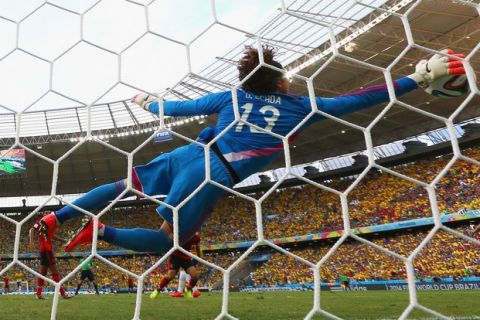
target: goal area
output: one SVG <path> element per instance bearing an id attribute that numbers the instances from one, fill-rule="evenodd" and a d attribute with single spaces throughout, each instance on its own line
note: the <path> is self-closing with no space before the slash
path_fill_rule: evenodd
<path id="1" fill-rule="evenodd" d="M 0 278 L 16 269 L 42 279 L 55 288 L 50 317 L 57 320 L 60 290 L 81 271 L 82 263 L 63 273 L 62 281 L 56 282 L 23 260 L 28 240 L 25 236 L 35 216 L 48 205 L 69 206 L 92 218 L 95 226 L 91 250 L 85 258 L 114 269 L 135 280 L 135 307 L 128 316 L 135 320 L 142 319 L 142 306 L 150 281 L 171 254 L 178 250 L 221 276 L 222 302 L 216 319 L 238 319 L 229 307 L 232 275 L 256 252 L 261 263 L 271 258 L 280 270 L 287 258 L 311 271 L 311 309 L 303 318 L 342 318 L 323 307 L 320 293 L 329 285 L 325 280 L 330 259 L 352 241 L 401 264 L 409 302 L 398 318 L 407 320 L 416 309 L 438 320 L 452 317 L 422 304 L 417 297 L 420 270 L 416 261 L 439 233 L 459 239 L 459 246 L 478 250 L 480 242 L 470 229 L 459 231 L 454 223 L 478 222 L 476 202 L 470 198 L 468 206 L 460 202 L 469 195 L 459 187 L 446 205 L 445 183 L 460 183 L 454 173 L 459 163 L 473 173 L 467 177 L 474 182 L 480 160 L 459 141 L 466 132 L 463 125 L 479 124 L 480 113 L 475 106 L 479 99 L 478 76 L 480 61 L 479 23 L 480 3 L 472 0 L 375 0 L 187 1 L 107 0 L 75 2 L 65 0 L 33 1 L 20 4 L 0 4 L 0 38 L 4 38 L 5 48 L 0 48 L 0 72 L 6 78 L 0 81 L 6 92 L 0 94 L 0 185 L 5 187 L 5 194 L 17 199 L 38 195 L 34 210 L 20 218 L 0 213 L 0 221 L 11 226 L 11 249 L 1 261 Z M 238 80 L 237 63 L 247 45 L 261 52 L 267 48 L 274 48 L 289 77 L 292 94 L 308 97 L 312 110 L 295 129 L 299 128 L 316 115 L 325 118 L 301 143 L 294 142 L 296 129 L 284 136 L 272 132 L 270 125 L 276 120 L 273 108 L 263 110 L 267 127 L 249 122 L 249 105 L 238 106 L 237 90 L 262 67 L 281 72 L 278 67 L 267 64 L 260 53 L 260 65 L 242 81 Z M 97 226 L 120 202 L 146 199 L 151 205 L 166 206 L 173 211 L 173 246 L 164 256 L 148 255 L 154 262 L 138 273 L 108 257 L 98 238 Z M 211 242 L 204 246 L 235 246 L 235 236 L 246 240 L 240 254 L 221 265 L 184 249 L 179 240 L 179 212 L 205 185 L 213 185 L 227 193 L 221 207 L 225 212 L 248 211 L 248 232 L 226 228 L 223 219 L 216 223 L 221 244 Z M 176 207 L 164 202 L 165 197 L 147 195 L 134 186 L 133 165 L 149 161 L 154 153 L 191 143 L 201 146 L 205 153 L 205 181 Z M 277 139 L 283 154 L 272 170 L 257 173 L 231 188 L 211 179 L 210 152 L 229 130 L 241 131 L 243 127 Z M 434 55 L 447 56 L 446 47 L 466 54 L 454 60 L 463 62 L 470 91 L 460 98 L 444 99 L 428 95 L 422 91 L 405 99 L 395 95 L 395 79 L 415 72 L 415 64 Z M 195 135 L 216 120 L 213 116 L 169 117 L 164 115 L 163 102 L 171 100 L 192 100 L 215 92 L 230 92 L 234 103 L 235 121 L 208 143 L 196 142 Z M 339 96 L 384 82 L 389 92 L 389 102 L 379 105 L 371 112 L 338 117 L 320 110 L 315 97 Z M 128 187 L 102 210 L 91 212 L 73 205 L 75 190 L 115 181 L 116 165 L 120 166 Z M 392 245 L 364 236 L 378 231 L 369 227 L 409 221 L 415 219 L 430 219 L 406 255 Z M 448 144 L 447 159 L 432 151 L 438 162 L 427 181 L 421 180 L 417 170 L 402 167 L 407 161 L 389 165 L 384 158 L 398 156 L 408 148 L 404 142 L 417 152 L 438 142 Z M 359 215 L 366 197 L 357 193 L 360 188 L 371 187 L 371 196 L 381 198 L 391 180 L 367 180 L 387 174 L 409 192 L 402 200 L 397 197 L 387 204 L 379 200 L 378 214 L 366 221 Z M 309 218 L 307 206 L 317 194 L 313 190 L 327 194 L 316 206 L 336 217 L 330 226 L 286 234 L 270 225 L 304 224 Z M 275 206 L 278 190 L 287 186 L 298 187 L 298 193 L 309 192 L 311 196 L 302 196 L 293 209 L 288 204 Z M 296 246 L 322 237 L 333 239 L 328 248 L 315 251 L 315 261 L 298 252 Z M 159 102 L 159 114 L 150 114 L 128 99 L 138 92 L 149 93 Z M 414 201 L 421 197 L 424 210 L 397 220 L 401 201 Z M 73 156 L 90 165 L 90 171 L 76 170 L 69 162 Z M 81 153 L 90 142 L 102 148 L 85 155 Z M 46 174 L 27 171 L 41 161 Z M 332 288 L 343 290 L 350 284 L 340 278 Z M 335 171 L 352 166 L 351 174 L 334 176 Z M 135 142 L 135 147 L 124 148 L 121 141 L 128 138 Z M 28 181 L 21 190 L 12 189 L 15 181 Z M 109 222 L 137 221 L 118 215 Z M 10 276 L 10 293 L 16 292 L 16 282 Z M 122 158 L 120 165 L 109 157 L 114 153 Z M 251 187 L 264 182 L 266 187 L 262 190 Z M 289 220 L 288 209 L 299 216 Z M 38 176 L 38 186 L 30 183 L 34 177 Z M 60 175 L 68 176 L 72 181 L 58 179 Z M 56 147 L 60 143 L 68 143 L 68 147 Z M 444 32 L 442 24 L 452 28 Z M 257 278 L 267 277 L 265 270 Z M 322 179 L 313 179 L 323 172 Z"/>

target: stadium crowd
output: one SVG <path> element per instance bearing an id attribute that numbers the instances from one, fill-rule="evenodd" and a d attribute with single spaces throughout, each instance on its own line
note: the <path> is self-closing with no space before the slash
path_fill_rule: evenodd
<path id="1" fill-rule="evenodd" d="M 265 238 L 275 238 L 338 230 L 343 228 L 339 196 L 309 185 L 274 191 L 262 205 Z M 350 221 L 353 228 L 431 216 L 429 199 L 426 191 L 422 187 L 387 173 L 372 169 L 348 196 Z M 331 281 L 342 275 L 348 275 L 355 280 L 404 278 L 404 266 L 390 256 L 359 243 L 345 243 L 327 262 L 322 270 L 322 280 Z M 467 271 L 480 276 L 478 252 L 450 234 L 441 232 L 421 252 L 416 260 L 416 267 L 419 277 L 446 276 L 464 276 Z M 216 206 L 212 215 L 202 230 L 202 243 L 207 245 L 256 239 L 255 207 L 252 203 L 238 197 L 226 196 Z M 453 213 L 465 209 L 480 209 L 479 167 L 464 161 L 456 163 L 436 186 L 437 200 L 441 213 Z M 258 283 L 312 282 L 312 272 L 305 266 L 282 254 L 273 253 L 269 260 L 251 274 L 251 281 Z M 129 208 L 116 208 L 105 214 L 103 222 L 118 227 L 138 227 L 157 228 L 163 223 L 151 205 Z M 430 182 L 450 160 L 449 155 L 394 167 L 395 171 L 422 181 Z M 373 241 L 404 255 L 410 253 L 425 236 L 425 231 L 377 239 Z M 114 262 L 138 274 L 148 269 L 157 258 L 149 256 L 109 257 Z M 95 269 L 99 282 L 111 287 L 125 286 L 127 276 L 100 262 Z M 16 226 L 0 218 L 0 253 L 12 253 Z M 311 261 L 317 261 L 329 248 L 324 245 L 316 245 L 305 248 L 294 248 L 290 250 Z M 239 253 L 218 253 L 207 253 L 205 259 L 225 267 L 238 258 Z M 222 274 L 202 266 L 202 277 L 199 285 L 212 286 L 220 280 Z M 33 218 L 22 226 L 20 253 L 30 252 L 28 245 L 28 231 L 33 223 Z M 325 182 L 329 187 L 344 191 L 357 177 L 349 177 Z M 59 265 L 65 274 L 78 264 L 78 259 L 59 259 Z M 146 282 L 148 288 L 165 272 L 165 266 L 160 266 Z M 480 160 L 480 147 L 463 152 L 467 156 Z M 78 220 L 64 229 L 72 232 L 82 223 Z M 99 241 L 99 250 L 115 249 Z M 10 218 L 20 220 L 24 216 L 18 215 Z M 13 275 L 18 271 L 14 269 L 9 271 Z M 256 199 L 263 194 L 253 194 Z M 30 265 L 37 263 L 30 259 Z"/>
<path id="2" fill-rule="evenodd" d="M 262 205 L 265 238 L 275 238 L 339 230 L 343 228 L 340 201 L 338 196 L 310 185 L 282 189 L 272 193 Z M 350 223 L 353 228 L 431 216 L 431 211 L 427 192 L 421 187 L 410 182 L 387 173 L 383 173 L 373 169 L 348 196 Z M 240 197 L 226 196 L 216 206 L 211 217 L 201 231 L 204 244 L 211 244 L 252 240 L 256 239 L 256 225 L 254 204 Z M 453 213 L 463 209 L 480 209 L 480 189 L 476 187 L 480 184 L 479 167 L 461 160 L 455 164 L 439 182 L 436 189 L 439 209 L 443 213 Z M 163 222 L 156 213 L 153 204 L 130 208 L 116 208 L 107 213 L 102 220 L 107 224 L 117 227 L 136 227 L 157 228 Z M 450 160 L 450 155 L 398 166 L 392 169 L 400 173 L 422 181 L 431 181 Z M 5 232 L 0 233 L 0 252 L 12 251 L 15 231 L 14 225 L 0 218 L 0 226 Z M 344 190 L 353 182 L 355 177 L 351 177 L 325 182 L 329 187 L 339 190 Z M 33 223 L 33 218 L 23 226 L 21 239 L 27 239 L 28 230 Z M 475 148 L 464 153 L 475 159 L 480 159 L 480 148 Z M 78 219 L 62 230 L 76 230 L 80 223 Z M 21 241 L 21 252 L 28 252 L 27 241 Z M 254 194 L 253 197 L 258 198 L 263 194 Z M 101 244 L 102 249 L 107 248 L 107 244 Z"/>
<path id="3" fill-rule="evenodd" d="M 406 279 L 405 264 L 394 257 L 365 244 L 354 241 L 346 241 L 329 258 L 321 268 L 321 281 L 326 282 L 334 282 L 344 275 L 355 281 Z M 414 263 L 417 279 L 424 279 L 452 277 L 460 278 L 472 276 L 480 276 L 480 259 L 478 247 L 444 231 L 439 231 L 415 258 Z M 313 283 L 313 273 L 307 265 L 286 255 L 268 250 L 255 251 L 246 260 L 251 270 L 249 276 L 242 279 L 242 284 L 269 285 L 283 285 L 289 283 Z M 373 239 L 372 242 L 404 256 L 408 256 L 426 236 L 429 231 L 417 231 Z M 95 259 L 93 270 L 100 286 L 108 290 L 114 290 L 127 287 L 128 276 L 103 262 Z M 140 256 L 125 256 L 107 257 L 108 260 L 137 274 L 142 274 L 156 262 L 158 257 L 146 255 Z M 292 253 L 312 262 L 317 262 L 326 254 L 334 243 L 312 243 L 305 247 L 296 247 L 287 249 Z M 201 275 L 198 285 L 202 287 L 221 287 L 222 276 L 220 272 L 202 264 L 197 265 Z M 226 268 L 241 256 L 241 252 L 223 252 L 206 252 L 204 259 Z M 144 286 L 146 290 L 152 289 L 167 271 L 165 262 L 152 272 L 146 279 Z M 29 282 L 29 287 L 33 288 L 34 276 L 17 267 L 7 271 L 11 279 Z M 69 273 L 79 264 L 79 258 L 59 258 L 57 264 L 64 274 Z M 248 260 L 257 255 L 269 256 L 263 263 Z M 35 269 L 38 267 L 38 260 L 24 260 L 23 262 Z M 74 288 L 78 274 L 67 283 L 67 287 Z M 455 229 L 464 233 L 469 226 L 464 226 Z M 168 287 L 174 288 L 178 285 L 174 280 Z M 238 281 L 232 285 L 239 285 Z"/>
<path id="4" fill-rule="evenodd" d="M 405 265 L 402 261 L 394 257 L 365 244 L 353 241 L 342 244 L 325 263 L 321 269 L 321 281 L 326 282 L 334 282 L 345 274 L 352 280 L 360 281 L 379 280 L 402 280 L 406 278 Z M 480 276 L 480 259 L 478 246 L 466 242 L 462 239 L 441 230 L 434 237 L 423 249 L 415 259 L 414 264 L 417 279 L 431 279 L 435 277 L 444 278 L 452 277 L 461 278 L 471 276 Z M 271 258 L 252 274 L 252 279 L 256 285 L 265 284 L 269 285 L 291 283 L 313 283 L 313 274 L 310 268 L 299 261 L 280 253 L 272 253 Z M 396 253 L 407 256 L 416 248 L 427 235 L 427 231 L 408 232 L 410 233 L 374 239 L 373 242 Z M 332 245 L 290 249 L 290 252 L 312 262 L 318 262 L 327 252 Z M 458 231 L 465 232 L 468 227 L 460 227 Z"/>
<path id="5" fill-rule="evenodd" d="M 262 205 L 265 238 L 273 238 L 339 230 L 343 228 L 340 200 L 336 195 L 310 185 L 293 188 L 287 188 L 271 194 Z M 430 204 L 426 190 L 408 181 L 389 174 L 372 170 L 349 195 L 349 214 L 352 227 L 368 226 L 431 216 Z M 206 242 L 210 243 L 243 241 L 256 239 L 255 206 L 242 198 L 230 196 L 223 199 L 216 207 L 212 217 L 201 231 Z M 479 167 L 464 161 L 456 163 L 439 182 L 436 187 L 439 210 L 443 213 L 454 213 L 462 209 L 480 209 L 480 189 L 476 187 L 480 184 Z M 424 160 L 409 164 L 395 167 L 395 171 L 422 181 L 430 182 L 450 160 L 449 155 L 434 159 Z M 353 182 L 353 178 L 328 181 L 328 187 L 343 191 Z M 480 159 L 480 149 L 474 149 L 464 153 L 474 159 Z M 262 195 L 255 195 L 257 199 Z"/>

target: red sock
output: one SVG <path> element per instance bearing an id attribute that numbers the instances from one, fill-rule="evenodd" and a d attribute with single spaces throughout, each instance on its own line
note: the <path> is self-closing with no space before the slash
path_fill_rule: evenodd
<path id="1" fill-rule="evenodd" d="M 159 291 L 163 289 L 170 281 L 168 277 L 166 276 L 164 277 L 163 277 L 157 287 L 158 292 Z"/>
<path id="2" fill-rule="evenodd" d="M 38 278 L 37 281 L 37 289 L 36 294 L 37 296 L 41 296 L 42 294 L 43 287 L 44 283 L 44 280 L 42 278 Z"/>
<path id="3" fill-rule="evenodd" d="M 197 283 L 197 279 L 191 278 L 189 282 L 186 286 L 188 290 L 192 290 L 195 286 Z"/>
<path id="4" fill-rule="evenodd" d="M 55 282 L 60 282 L 61 280 L 61 278 L 59 274 L 54 274 L 53 273 L 52 278 Z M 65 289 L 62 287 L 60 287 L 60 293 L 63 297 L 65 294 Z"/>

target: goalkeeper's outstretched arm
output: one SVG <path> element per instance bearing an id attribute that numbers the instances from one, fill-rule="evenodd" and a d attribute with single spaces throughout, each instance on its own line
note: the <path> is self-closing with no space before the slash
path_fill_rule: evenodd
<path id="1" fill-rule="evenodd" d="M 463 54 L 458 54 L 449 49 L 444 49 L 442 53 L 434 55 L 428 60 L 421 60 L 416 67 L 416 72 L 408 76 L 394 81 L 395 96 L 400 96 L 420 87 L 425 88 L 435 80 L 448 75 L 456 75 L 465 73 L 462 62 L 452 57 L 465 58 Z M 333 98 L 324 98 L 318 97 L 316 100 L 318 109 L 335 116 L 340 116 L 379 104 L 390 100 L 386 84 L 380 84 Z M 221 92 L 207 95 L 198 99 L 186 101 L 163 101 L 163 113 L 167 116 L 184 116 L 207 115 L 218 113 L 232 98 L 230 92 Z M 132 98 L 132 102 L 151 112 L 158 114 L 160 105 L 155 96 L 144 93 L 140 93 Z M 270 90 L 282 93 L 288 93 L 288 81 L 279 73 L 279 78 L 263 79 L 260 84 L 272 84 L 267 86 Z M 311 120 L 322 120 L 323 116 L 317 115 Z M 249 53 L 257 51 L 250 49 Z"/>
<path id="2" fill-rule="evenodd" d="M 464 74 L 465 71 L 461 62 L 450 57 L 437 54 L 427 60 L 423 60 L 418 63 L 416 67 L 416 72 L 406 77 L 393 81 L 394 88 L 396 96 L 400 96 L 416 89 L 420 87 L 424 88 L 434 81 L 444 76 Z M 379 104 L 390 100 L 388 90 L 386 84 L 379 84 L 354 92 L 332 98 L 316 98 L 318 109 L 337 117 Z M 444 53 L 461 58 L 465 55 L 454 53 L 450 48 L 442 51 Z M 316 120 L 325 118 L 319 115 L 317 115 Z"/>
<path id="3" fill-rule="evenodd" d="M 207 95 L 198 99 L 183 101 L 163 101 L 164 115 L 169 116 L 185 116 L 208 115 L 220 112 L 221 108 L 225 106 L 231 98 L 231 92 L 221 92 Z M 160 105 L 155 96 L 143 93 L 140 93 L 133 97 L 131 101 L 136 104 L 137 104 L 146 110 L 156 114 L 159 114 Z"/>

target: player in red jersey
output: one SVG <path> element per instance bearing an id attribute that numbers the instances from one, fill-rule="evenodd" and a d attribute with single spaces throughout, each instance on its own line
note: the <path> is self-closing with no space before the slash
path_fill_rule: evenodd
<path id="1" fill-rule="evenodd" d="M 39 250 L 38 250 L 40 258 L 40 275 L 46 276 L 49 269 L 52 275 L 52 279 L 58 283 L 61 279 L 56 264 L 56 260 L 55 255 L 53 248 L 52 240 L 57 240 L 63 242 L 67 241 L 55 235 L 50 240 L 43 236 L 40 232 L 40 221 L 45 214 L 39 212 L 38 217 L 33 226 L 29 231 L 30 249 L 31 247 L 32 252 L 36 251 L 35 244 L 35 233 L 38 237 Z M 42 294 L 44 284 L 44 280 L 38 276 L 37 282 L 37 286 L 36 297 L 41 300 L 45 300 L 46 299 Z M 62 286 L 60 289 L 61 296 L 66 299 L 73 297 L 70 295 L 68 295 Z"/>
<path id="2" fill-rule="evenodd" d="M 133 278 L 129 275 L 127 280 L 128 288 L 128 292 L 129 294 L 134 292 L 134 282 Z"/>
<path id="3" fill-rule="evenodd" d="M 194 265 L 192 257 L 189 256 L 182 252 L 178 250 L 172 253 L 168 258 L 167 263 L 167 269 L 168 267 L 167 275 L 162 278 L 156 289 L 149 297 L 153 299 L 157 297 L 159 293 L 177 274 L 182 267 L 191 277 L 190 281 L 186 285 L 185 290 L 185 294 L 189 297 L 193 297 L 192 289 L 194 288 L 198 280 L 197 270 Z M 196 253 L 200 258 L 202 256 L 202 252 L 200 246 L 200 236 L 196 233 L 189 241 L 182 246 L 185 250 L 190 251 L 194 246 Z M 198 297 L 197 293 L 194 297 Z"/>
<path id="4" fill-rule="evenodd" d="M 8 294 L 9 290 L 10 277 L 9 279 L 8 275 L 4 275 L 3 279 L 4 285 L 4 294 Z"/>

